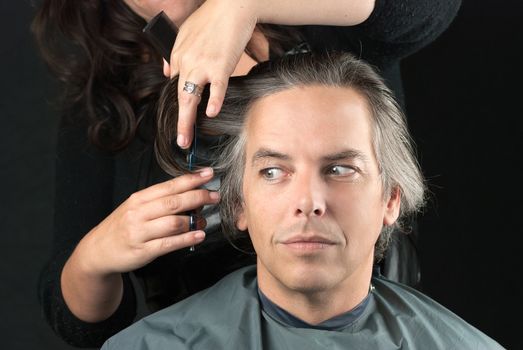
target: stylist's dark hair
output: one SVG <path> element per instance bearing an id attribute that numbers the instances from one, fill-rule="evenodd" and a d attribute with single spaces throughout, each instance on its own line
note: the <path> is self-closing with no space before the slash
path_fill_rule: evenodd
<path id="1" fill-rule="evenodd" d="M 162 74 L 161 61 L 158 55 L 152 54 L 153 50 L 141 33 L 145 21 L 128 8 L 123 1 L 93 1 L 45 0 L 34 19 L 32 28 L 44 59 L 61 82 L 65 84 L 62 103 L 65 107 L 77 107 L 84 108 L 88 118 L 90 139 L 95 145 L 112 150 L 120 149 L 126 146 L 135 134 L 139 123 L 153 107 L 158 97 L 158 90 L 165 79 Z"/>
<path id="2" fill-rule="evenodd" d="M 126 147 L 136 134 L 139 124 L 147 118 L 154 118 L 156 103 L 160 89 L 166 79 L 162 73 L 162 61 L 160 55 L 153 48 L 141 32 L 146 22 L 136 14 L 121 0 L 108 1 L 98 0 L 81 1 L 75 0 L 44 0 L 33 21 L 32 28 L 43 57 L 53 72 L 65 86 L 60 104 L 66 109 L 79 108 L 86 111 L 89 137 L 92 143 L 104 149 L 117 150 Z M 299 36 L 295 29 L 264 25 L 259 27 L 268 38 L 272 53 L 279 55 L 298 42 Z"/>

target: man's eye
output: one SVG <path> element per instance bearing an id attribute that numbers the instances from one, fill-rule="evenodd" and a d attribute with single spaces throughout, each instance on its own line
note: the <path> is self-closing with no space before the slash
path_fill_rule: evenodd
<path id="1" fill-rule="evenodd" d="M 330 166 L 328 169 L 328 175 L 335 176 L 348 176 L 352 175 L 356 173 L 356 171 L 353 167 L 349 166 L 337 165 L 333 165 L 335 166 Z"/>
<path id="2" fill-rule="evenodd" d="M 274 180 L 279 179 L 284 176 L 284 172 L 282 169 L 273 167 L 271 168 L 262 169 L 260 172 L 263 177 L 268 180 Z"/>

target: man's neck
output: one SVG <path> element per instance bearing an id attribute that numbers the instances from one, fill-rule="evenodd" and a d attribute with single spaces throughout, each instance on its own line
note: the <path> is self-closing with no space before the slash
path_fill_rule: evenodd
<path id="1" fill-rule="evenodd" d="M 372 273 L 372 265 L 362 271 L 357 271 L 344 281 L 334 288 L 316 291 L 292 290 L 286 287 L 265 270 L 258 268 L 258 284 L 260 289 L 264 295 L 281 308 L 298 318 L 312 325 L 316 325 L 353 309 L 360 304 L 369 293 L 370 281 Z"/>

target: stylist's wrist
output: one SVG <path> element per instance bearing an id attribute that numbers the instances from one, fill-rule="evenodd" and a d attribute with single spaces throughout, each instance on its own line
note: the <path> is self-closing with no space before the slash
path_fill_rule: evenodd
<path id="1" fill-rule="evenodd" d="M 226 8 L 228 12 L 232 11 L 235 16 L 242 18 L 242 23 L 247 25 L 251 24 L 254 25 L 258 22 L 259 16 L 264 5 L 265 0 L 213 0 L 206 0 L 209 1 L 214 1 L 220 4 Z"/>
<path id="2" fill-rule="evenodd" d="M 104 247 L 100 247 L 99 241 L 96 237 L 97 233 L 96 228 L 84 236 L 75 249 L 72 256 L 76 261 L 77 269 L 78 267 L 80 273 L 89 278 L 106 279 L 114 278 L 114 276 L 121 276 L 120 272 L 112 270 L 110 266 L 108 266 L 108 258 L 103 256 Z"/>

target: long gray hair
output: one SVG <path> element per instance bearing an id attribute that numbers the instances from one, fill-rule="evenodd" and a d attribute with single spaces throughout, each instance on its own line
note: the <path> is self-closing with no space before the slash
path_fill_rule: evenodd
<path id="1" fill-rule="evenodd" d="M 371 114 L 373 137 L 372 143 L 381 174 L 384 196 L 400 190 L 401 200 L 399 220 L 392 226 L 384 227 L 376 244 L 375 255 L 376 262 L 381 259 L 389 243 L 391 233 L 394 228 L 400 228 L 408 216 L 417 212 L 424 204 L 425 184 L 418 164 L 415 157 L 411 139 L 406 125 L 406 120 L 391 91 L 371 66 L 347 53 L 314 54 L 313 53 L 286 56 L 278 60 L 262 63 L 255 67 L 247 76 L 231 78 L 221 112 L 216 118 L 206 118 L 204 110 L 208 94 L 204 94 L 198 110 L 197 126 L 200 134 L 217 136 L 217 141 L 209 154 L 215 171 L 221 178 L 221 195 L 220 212 L 224 234 L 230 239 L 237 237 L 239 232 L 236 227 L 237 215 L 241 212 L 243 199 L 242 192 L 242 180 L 245 163 L 245 149 L 246 139 L 244 127 L 249 110 L 253 103 L 263 97 L 285 90 L 301 86 L 320 85 L 332 87 L 352 88 L 366 98 Z M 178 110 L 176 103 L 177 97 L 177 81 L 171 81 L 164 87 L 158 108 L 158 134 L 155 146 L 157 158 L 162 168 L 168 173 L 175 176 L 187 171 L 185 164 L 173 151 L 172 143 L 175 139 Z"/>

